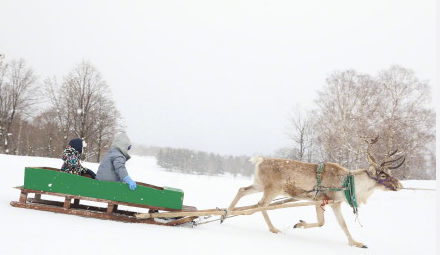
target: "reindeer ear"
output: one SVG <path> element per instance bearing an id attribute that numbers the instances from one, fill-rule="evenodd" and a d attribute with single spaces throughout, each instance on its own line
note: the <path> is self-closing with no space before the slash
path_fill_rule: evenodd
<path id="1" fill-rule="evenodd" d="M 369 174 L 374 176 L 374 174 L 375 176 L 377 171 L 375 167 L 376 166 L 371 165 L 370 165 L 367 170 L 369 173 Z"/>

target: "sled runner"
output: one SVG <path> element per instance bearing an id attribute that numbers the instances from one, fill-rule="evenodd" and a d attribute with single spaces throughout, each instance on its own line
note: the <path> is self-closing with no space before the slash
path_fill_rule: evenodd
<path id="1" fill-rule="evenodd" d="M 56 168 L 40 167 L 26 167 L 25 171 L 24 186 L 15 187 L 21 191 L 19 201 L 12 201 L 10 205 L 17 207 L 62 213 L 104 219 L 126 222 L 142 223 L 164 225 L 178 225 L 190 222 L 198 217 L 191 216 L 176 217 L 159 220 L 149 219 L 139 219 L 134 216 L 147 208 L 150 213 L 159 211 L 172 212 L 182 212 L 197 211 L 195 207 L 183 205 L 184 192 L 179 189 L 167 187 L 160 187 L 148 184 L 137 182 L 138 187 L 134 191 L 129 189 L 126 184 L 115 182 L 100 181 L 81 176 L 65 173 Z M 103 203 L 107 206 L 87 205 L 80 202 L 87 201 Z M 62 197 L 61 201 L 52 198 L 54 197 Z M 124 205 L 124 210 L 119 208 Z M 30 198 L 29 194 L 34 194 Z"/>

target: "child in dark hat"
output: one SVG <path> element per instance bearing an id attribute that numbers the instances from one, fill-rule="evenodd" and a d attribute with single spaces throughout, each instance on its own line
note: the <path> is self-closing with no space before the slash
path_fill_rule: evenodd
<path id="1" fill-rule="evenodd" d="M 68 173 L 80 175 L 88 174 L 91 178 L 95 179 L 96 176 L 94 172 L 86 168 L 81 165 L 80 160 L 83 148 L 87 146 L 86 142 L 82 139 L 76 138 L 70 141 L 68 145 L 63 152 L 62 159 L 64 162 L 61 168 L 61 171 Z"/>

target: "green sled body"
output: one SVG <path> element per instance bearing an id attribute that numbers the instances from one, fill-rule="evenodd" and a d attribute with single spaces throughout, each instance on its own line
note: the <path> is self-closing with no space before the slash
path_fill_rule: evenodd
<path id="1" fill-rule="evenodd" d="M 100 181 L 77 175 L 62 172 L 53 168 L 25 167 L 24 188 L 27 189 L 66 194 L 103 199 L 136 204 L 173 209 L 178 210 L 182 210 L 184 192 L 180 189 L 165 187 L 159 187 L 138 182 L 138 184 L 135 190 L 130 190 L 127 184 L 118 182 Z"/>

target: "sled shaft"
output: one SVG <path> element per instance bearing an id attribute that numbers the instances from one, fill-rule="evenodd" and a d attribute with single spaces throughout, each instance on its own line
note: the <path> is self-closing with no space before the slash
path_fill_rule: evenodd
<path id="1" fill-rule="evenodd" d="M 175 212 L 153 213 L 144 213 L 136 214 L 135 216 L 140 219 L 157 218 L 179 217 L 186 216 L 210 216 L 217 215 L 221 216 L 226 214 L 226 210 L 217 210 L 204 210 L 192 212 Z M 248 206 L 250 209 L 245 210 L 243 209 L 235 210 L 228 212 L 228 215 L 250 215 L 256 212 L 285 208 L 294 207 L 306 206 L 313 205 L 318 205 L 323 202 L 320 201 L 312 202 L 297 202 L 281 204 L 277 204 L 271 205 L 264 207 L 258 207 L 258 205 Z M 328 203 L 329 204 L 337 203 L 339 201 L 329 200 Z"/>

